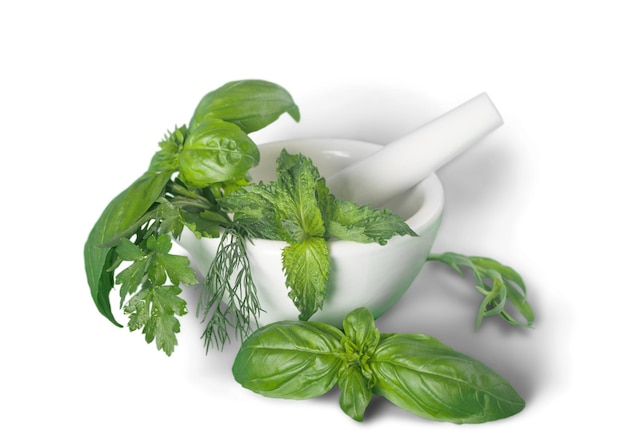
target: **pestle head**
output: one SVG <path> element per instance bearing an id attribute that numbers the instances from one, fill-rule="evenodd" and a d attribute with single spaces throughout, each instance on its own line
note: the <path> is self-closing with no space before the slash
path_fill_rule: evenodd
<path id="1" fill-rule="evenodd" d="M 388 144 L 373 154 L 328 178 L 327 183 L 337 197 L 351 200 L 357 203 L 378 206 L 420 182 L 438 169 L 475 144 L 503 124 L 502 117 L 486 93 L 482 93 L 406 135 Z"/>

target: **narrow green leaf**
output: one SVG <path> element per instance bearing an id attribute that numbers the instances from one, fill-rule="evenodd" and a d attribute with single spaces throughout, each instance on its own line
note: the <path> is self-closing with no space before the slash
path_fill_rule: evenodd
<path id="1" fill-rule="evenodd" d="M 258 324 L 257 321 L 262 310 L 257 295 L 246 250 L 247 235 L 241 225 L 237 224 L 226 226 L 221 238 L 214 258 L 206 275 L 198 307 L 198 314 L 202 313 L 203 319 L 207 323 L 202 336 L 207 351 L 212 344 L 221 349 L 230 338 L 228 327 L 232 326 L 237 337 L 243 341 Z"/>
<path id="2" fill-rule="evenodd" d="M 124 231 L 135 223 L 138 219 L 144 215 L 164 191 L 165 186 L 171 175 L 171 171 L 162 172 L 147 172 L 112 200 L 107 206 L 91 230 L 84 247 L 84 258 L 86 274 L 92 297 L 99 311 L 114 324 L 121 327 L 121 324 L 116 321 L 112 313 L 109 297 L 110 292 L 114 284 L 114 271 L 110 269 L 116 258 L 112 247 L 100 247 L 111 238 Z"/>
<path id="3" fill-rule="evenodd" d="M 534 313 L 526 297 L 526 287 L 524 281 L 517 271 L 490 258 L 467 256 L 450 252 L 439 254 L 430 254 L 427 260 L 440 262 L 446 264 L 456 271 L 459 275 L 463 276 L 463 268 L 469 269 L 476 283 L 476 289 L 483 297 L 476 319 L 475 327 L 479 328 L 484 317 L 498 315 L 510 324 L 518 326 L 531 327 L 534 321 Z M 511 305 L 518 315 L 507 310 Z M 520 314 L 523 320 L 517 318 Z"/>

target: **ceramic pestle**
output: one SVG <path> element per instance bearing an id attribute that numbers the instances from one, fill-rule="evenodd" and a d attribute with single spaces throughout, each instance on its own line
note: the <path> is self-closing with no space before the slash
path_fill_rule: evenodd
<path id="1" fill-rule="evenodd" d="M 449 111 L 405 136 L 394 141 L 362 160 L 340 171 L 327 179 L 328 186 L 337 197 L 351 200 L 357 203 L 377 206 L 415 185 L 502 125 L 503 121 L 499 113 L 486 93 L 485 92 Z"/>

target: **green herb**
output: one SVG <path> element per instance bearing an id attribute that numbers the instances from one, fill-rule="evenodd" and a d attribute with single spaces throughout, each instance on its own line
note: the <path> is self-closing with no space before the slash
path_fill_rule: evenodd
<path id="1" fill-rule="evenodd" d="M 375 209 L 336 199 L 330 192 L 311 159 L 301 154 L 290 154 L 283 149 L 276 162 L 276 181 L 266 184 L 262 183 L 246 185 L 218 201 L 222 208 L 233 213 L 234 221 L 245 228 L 251 237 L 285 241 L 289 244 L 282 250 L 282 262 L 290 297 L 299 311 L 301 320 L 307 320 L 317 311 L 322 308 L 326 294 L 326 286 L 330 272 L 330 262 L 328 241 L 331 237 L 360 242 L 377 242 L 384 245 L 393 235 L 416 235 L 401 218 L 387 210 Z"/>
<path id="2" fill-rule="evenodd" d="M 463 277 L 463 268 L 469 269 L 475 281 L 477 291 L 484 297 L 479 309 L 474 328 L 478 329 L 485 317 L 498 315 L 512 325 L 531 327 L 534 321 L 534 313 L 526 297 L 526 286 L 521 276 L 513 269 L 489 258 L 479 257 L 470 257 L 455 253 L 448 252 L 441 254 L 430 254 L 427 260 L 440 262 L 448 265 Z M 515 315 L 506 310 L 512 305 L 524 319 L 524 321 L 518 320 Z"/>
<path id="3" fill-rule="evenodd" d="M 247 134 L 260 129 L 286 112 L 298 121 L 299 111 L 287 91 L 275 84 L 260 80 L 245 80 L 228 83 L 203 97 L 192 116 L 189 126 L 183 125 L 166 134 L 145 173 L 109 203 L 91 230 L 84 248 L 85 271 L 93 299 L 99 311 L 115 325 L 122 326 L 113 315 L 110 302 L 110 292 L 116 284 L 120 285 L 121 305 L 128 316 L 130 330 L 142 329 L 148 342 L 156 340 L 157 347 L 171 355 L 180 327 L 178 318 L 186 313 L 186 303 L 179 297 L 181 285 L 196 284 L 186 257 L 170 256 L 168 238 L 177 238 L 185 226 L 199 237 L 217 237 L 232 221 L 217 203 L 217 199 L 249 182 L 248 170 L 259 163 L 259 150 Z M 116 276 L 117 268 L 125 261 L 134 262 Z"/>
<path id="4" fill-rule="evenodd" d="M 115 250 L 122 261 L 133 261 L 131 265 L 117 275 L 116 283 L 120 285 L 121 305 L 128 294 L 134 293 L 124 308 L 125 313 L 129 315 L 129 327 L 131 331 L 141 329 L 148 344 L 156 339 L 157 348 L 163 350 L 167 355 L 171 355 L 177 342 L 175 334 L 180 331 L 180 323 L 176 316 L 183 316 L 187 311 L 185 301 L 178 296 L 182 290 L 177 286 L 181 283 L 190 285 L 198 283 L 194 273 L 189 266 L 187 257 L 169 254 L 172 245 L 170 235 L 151 235 L 138 245 L 123 237 Z M 174 285 L 166 284 L 168 278 Z"/>
<path id="5" fill-rule="evenodd" d="M 277 160 L 277 178 L 275 182 L 251 184 L 249 170 L 261 160 L 259 150 L 249 135 L 273 122 L 285 112 L 298 122 L 299 110 L 288 92 L 278 85 L 262 80 L 242 80 L 228 83 L 203 96 L 187 125 L 177 126 L 160 141 L 145 172 L 109 203 L 91 229 L 84 247 L 85 272 L 93 300 L 100 313 L 115 325 L 121 327 L 111 309 L 110 294 L 115 286 L 119 287 L 121 309 L 128 317 L 129 330 L 141 330 L 149 343 L 155 341 L 157 348 L 170 355 L 177 344 L 176 334 L 180 331 L 179 317 L 187 313 L 186 302 L 180 297 L 182 285 L 194 285 L 198 282 L 187 258 L 171 254 L 171 240 L 179 237 L 185 228 L 199 237 L 221 238 L 216 256 L 205 278 L 197 313 L 206 324 L 203 336 L 207 349 L 212 343 L 220 347 L 228 340 L 230 327 L 242 341 L 254 328 L 261 310 L 252 278 L 246 250 L 246 244 L 256 238 L 286 241 L 281 257 L 286 286 L 302 320 L 307 320 L 324 305 L 330 273 L 330 238 L 384 244 L 394 235 L 416 235 L 401 218 L 387 210 L 370 208 L 335 198 L 310 159 L 300 154 L 291 155 L 284 150 Z M 428 260 L 446 263 L 462 275 L 461 267 L 469 267 L 475 279 L 478 291 L 484 296 L 476 323 L 477 328 L 486 316 L 499 315 L 510 323 L 530 326 L 535 318 L 526 300 L 524 282 L 514 270 L 490 259 L 447 253 L 429 256 Z M 346 369 L 338 384 L 348 393 L 341 401 L 356 414 L 368 398 L 371 378 L 364 385 L 353 369 Z M 527 321 L 518 321 L 505 307 L 511 303 Z"/>
<path id="6" fill-rule="evenodd" d="M 84 250 L 84 258 L 87 277 L 93 299 L 99 311 L 114 324 L 121 326 L 113 316 L 109 299 L 109 294 L 114 285 L 113 264 L 116 260 L 116 255 L 112 247 L 101 246 L 106 242 L 126 231 L 145 215 L 158 198 L 164 194 L 165 186 L 171 175 L 167 172 L 153 172 L 149 171 L 132 184 L 109 203 L 96 223 L 89 235 Z"/>
<path id="7" fill-rule="evenodd" d="M 258 326 L 257 320 L 261 312 L 261 308 L 256 293 L 256 287 L 252 279 L 246 248 L 247 235 L 242 231 L 242 227 L 233 223 L 226 227 L 219 243 L 216 255 L 211 264 L 206 276 L 200 301 L 197 312 L 203 312 L 203 321 L 207 322 L 203 335 L 206 351 L 212 344 L 221 349 L 230 338 L 229 328 L 233 328 L 237 337 L 242 340 L 252 332 L 253 328 Z"/>
<path id="8" fill-rule="evenodd" d="M 366 308 L 357 308 L 345 317 L 342 331 L 332 326 L 317 322 L 282 321 L 259 328 L 244 341 L 235 359 L 232 369 L 235 380 L 244 387 L 267 397 L 294 399 L 306 399 L 321 396 L 338 384 L 341 390 L 340 407 L 348 415 L 358 421 L 362 421 L 373 394 L 381 396 L 403 409 L 424 418 L 455 423 L 479 423 L 505 418 L 520 412 L 526 404 L 508 381 L 480 362 L 454 350 L 429 336 L 420 334 L 381 334 L 375 326 L 372 314 Z"/>

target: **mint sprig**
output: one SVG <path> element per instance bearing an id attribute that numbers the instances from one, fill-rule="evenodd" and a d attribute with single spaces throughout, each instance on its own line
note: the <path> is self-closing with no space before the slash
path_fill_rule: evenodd
<path id="1" fill-rule="evenodd" d="M 401 218 L 387 210 L 374 209 L 335 198 L 330 192 L 311 159 L 301 154 L 290 154 L 283 149 L 276 162 L 276 180 L 267 184 L 259 183 L 247 185 L 218 201 L 222 209 L 233 214 L 234 221 L 243 226 L 251 237 L 285 241 L 289 244 L 282 251 L 282 264 L 290 297 L 300 312 L 299 320 L 307 320 L 323 306 L 326 293 L 326 286 L 330 273 L 330 254 L 327 241 L 332 238 L 368 243 L 373 242 L 384 244 L 394 235 L 416 235 Z"/>

